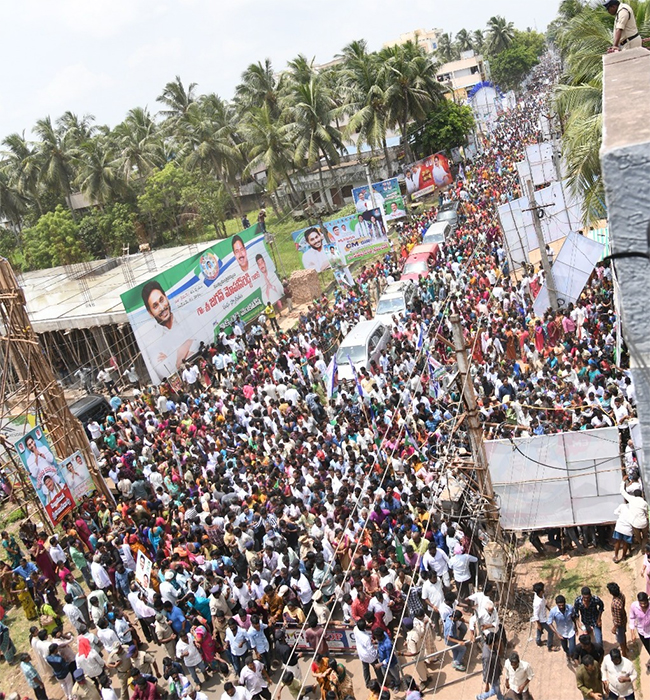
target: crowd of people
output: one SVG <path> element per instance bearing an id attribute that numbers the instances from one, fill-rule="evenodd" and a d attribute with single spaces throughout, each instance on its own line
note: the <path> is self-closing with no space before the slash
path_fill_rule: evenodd
<path id="1" fill-rule="evenodd" d="M 0 649 L 8 663 L 18 662 L 37 700 L 48 698 L 44 680 L 54 677 L 68 700 L 154 700 L 162 696 L 207 700 L 202 687 L 214 676 L 224 683 L 222 700 L 267 700 L 315 693 L 322 700 L 354 700 L 364 685 L 362 700 L 388 700 L 390 693 L 404 687 L 410 700 L 436 687 L 441 666 L 463 675 L 473 648 L 480 649 L 486 697 L 501 696 L 501 682 L 519 698 L 528 698 L 533 669 L 511 646 L 499 615 L 500 600 L 485 577 L 481 551 L 490 538 L 483 502 L 466 468 L 471 449 L 458 386 L 445 383 L 444 367 L 452 363 L 450 314 L 459 314 L 471 353 L 471 370 L 486 434 L 497 437 L 534 435 L 618 425 L 627 469 L 622 508 L 613 536 L 624 558 L 636 532 L 644 538 L 636 457 L 627 426 L 635 411 L 634 387 L 616 350 L 610 269 L 600 265 L 577 304 L 537 319 L 531 305 L 544 273 L 533 270 L 515 278 L 499 232 L 495 206 L 519 195 L 516 163 L 526 145 L 539 139 L 538 117 L 557 66 L 545 63 L 515 111 L 501 117 L 484 149 L 443 196 L 460 202 L 458 227 L 429 274 L 419 280 L 411 312 L 396 320 L 382 356 L 350 381 L 332 382 L 327 366 L 337 341 L 359 321 L 372 318 L 378 280 L 398 281 L 402 260 L 435 217 L 435 207 L 399 226 L 399 251 L 361 269 L 353 287 L 313 301 L 290 330 L 237 323 L 184 367 L 180 392 L 167 382 L 111 400 L 112 414 L 88 425 L 95 455 L 115 487 L 115 504 L 94 495 L 63 521 L 60 537 L 49 537 L 26 521 L 17 537 L 1 533 L 6 556 L 0 577 L 6 599 L 33 621 L 30 652 L 15 650 L 10 628 L 0 622 Z M 626 658 L 625 619 L 615 637 L 620 654 L 600 655 L 602 601 L 587 590 L 571 606 L 559 595 L 550 613 L 538 584 L 533 607 L 540 645 L 545 630 L 549 649 L 557 636 L 570 659 L 578 659 L 579 687 L 593 688 L 602 675 L 608 691 L 628 698 L 622 675 L 635 682 Z M 584 527 L 546 533 L 551 546 L 606 544 L 610 533 Z M 333 629 L 352 632 L 364 678 L 353 681 L 343 654 L 328 635 Z M 643 643 L 650 644 L 648 597 L 640 593 L 628 616 Z M 152 563 L 146 580 L 134 580 L 139 555 Z M 443 506 L 454 488 L 462 493 L 451 512 Z M 531 543 L 544 552 L 539 533 L 531 533 Z M 624 600 L 618 620 L 627 617 Z"/>

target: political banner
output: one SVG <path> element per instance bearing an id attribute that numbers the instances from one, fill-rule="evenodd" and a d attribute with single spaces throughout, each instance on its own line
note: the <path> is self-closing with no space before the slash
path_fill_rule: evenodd
<path id="1" fill-rule="evenodd" d="M 56 526 L 74 508 L 75 504 L 73 497 L 41 426 L 37 426 L 14 444 L 23 465 L 52 525 Z"/>
<path id="2" fill-rule="evenodd" d="M 181 369 L 184 360 L 197 351 L 201 341 L 210 344 L 219 332 L 230 327 L 236 315 L 245 322 L 258 316 L 268 302 L 275 303 L 282 297 L 283 288 L 266 247 L 263 234 L 258 234 L 255 225 L 192 256 L 122 294 L 121 299 L 152 381 L 155 385 Z"/>
<path id="3" fill-rule="evenodd" d="M 372 209 L 377 208 L 383 210 L 385 221 L 395 220 L 406 216 L 406 208 L 397 177 L 372 184 L 372 193 L 367 185 L 352 189 L 352 193 L 356 209 L 358 213 L 363 213 Z"/>
<path id="4" fill-rule="evenodd" d="M 377 208 L 352 215 L 331 220 L 323 223 L 332 244 L 337 246 L 340 258 L 348 265 L 362 260 L 370 256 L 390 248 L 385 227 L 381 214 L 381 210 Z"/>
<path id="5" fill-rule="evenodd" d="M 142 551 L 138 550 L 137 555 L 136 563 L 135 580 L 142 588 L 146 590 L 150 588 L 150 584 L 152 568 L 152 560 L 147 557 Z"/>
<path id="6" fill-rule="evenodd" d="M 69 457 L 61 461 L 60 466 L 61 472 L 77 505 L 83 500 L 84 496 L 89 495 L 95 490 L 95 484 L 91 476 L 86 462 L 84 457 L 80 451 L 77 451 Z"/>
<path id="7" fill-rule="evenodd" d="M 329 650 L 335 650 L 340 653 L 356 653 L 357 646 L 353 630 L 342 626 L 338 626 L 335 622 L 327 625 L 327 628 L 324 636 Z M 289 626 L 285 628 L 285 636 L 287 644 L 300 650 L 304 650 L 311 649 L 305 638 L 304 632 L 301 628 Z"/>
<path id="8" fill-rule="evenodd" d="M 416 199 L 434 191 L 436 188 L 440 188 L 448 185 L 452 183 L 453 179 L 447 157 L 441 153 L 436 154 L 415 162 L 404 168 L 405 182 L 408 194 Z"/>

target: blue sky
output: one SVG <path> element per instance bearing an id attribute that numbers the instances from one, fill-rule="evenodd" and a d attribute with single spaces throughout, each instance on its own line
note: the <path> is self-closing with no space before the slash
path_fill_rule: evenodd
<path id="1" fill-rule="evenodd" d="M 0 138 L 13 131 L 29 131 L 35 120 L 48 114 L 55 118 L 68 109 L 80 114 L 93 114 L 98 122 L 115 126 L 132 106 L 146 106 L 157 112 L 156 97 L 166 82 L 178 74 L 185 83 L 196 82 L 200 92 L 214 92 L 229 99 L 242 71 L 252 62 L 269 57 L 278 71 L 299 52 L 326 63 L 348 42 L 365 37 L 371 49 L 380 48 L 383 43 L 413 29 L 438 27 L 454 33 L 464 26 L 468 29 L 483 28 L 489 16 L 500 13 L 522 30 L 528 26 L 543 31 L 556 14 L 557 3 L 525 3 L 510 0 L 488 3 L 481 0 L 459 0 L 445 3 L 429 0 L 327 0 L 318 3 L 290 0 L 20 0 L 2 3 L 3 33 L 0 51 L 5 68 L 0 86 Z"/>

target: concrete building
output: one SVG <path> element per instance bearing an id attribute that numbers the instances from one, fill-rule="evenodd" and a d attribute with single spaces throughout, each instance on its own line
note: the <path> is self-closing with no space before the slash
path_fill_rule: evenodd
<path id="1" fill-rule="evenodd" d="M 398 39 L 387 42 L 383 44 L 383 48 L 389 48 L 398 45 L 402 45 L 410 41 L 416 43 L 423 48 L 426 52 L 430 54 L 434 53 L 437 49 L 439 38 L 443 34 L 443 30 L 434 28 L 430 30 L 421 29 L 417 29 L 400 35 Z"/>
<path id="2" fill-rule="evenodd" d="M 486 80 L 486 65 L 482 56 L 476 55 L 471 51 L 461 53 L 460 59 L 441 65 L 437 73 L 437 80 L 448 89 L 447 98 L 459 102 L 465 102 L 469 91 L 476 85 Z"/>
<path id="3" fill-rule="evenodd" d="M 614 255 L 624 255 L 615 260 L 615 270 L 620 288 L 624 335 L 630 354 L 631 366 L 637 397 L 637 407 L 643 445 L 643 457 L 642 474 L 646 489 L 650 488 L 650 371 L 650 314 L 648 310 L 648 295 L 650 288 L 650 196 L 648 192 L 648 174 L 650 162 L 650 52 L 642 47 L 604 55 L 603 94 L 603 139 L 601 149 L 601 163 L 605 186 L 611 250 Z"/>

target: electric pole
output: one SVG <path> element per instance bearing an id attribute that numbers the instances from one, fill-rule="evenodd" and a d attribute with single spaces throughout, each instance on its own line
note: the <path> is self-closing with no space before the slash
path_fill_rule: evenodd
<path id="1" fill-rule="evenodd" d="M 558 311 L 558 306 L 557 295 L 551 265 L 546 250 L 546 244 L 544 238 L 540 220 L 540 212 L 545 211 L 537 205 L 534 195 L 534 187 L 532 181 L 527 181 L 528 196 L 533 217 L 533 223 L 537 239 L 540 252 L 542 266 L 545 276 L 549 298 L 550 305 L 553 311 Z"/>
<path id="2" fill-rule="evenodd" d="M 488 501 L 488 509 L 486 515 L 488 533 L 493 540 L 498 539 L 500 529 L 498 511 L 488 466 L 488 462 L 485 450 L 482 426 L 479 417 L 476 396 L 470 370 L 466 344 L 459 316 L 455 312 L 450 318 L 452 329 L 453 344 L 456 356 L 462 397 L 466 410 L 466 418 L 477 478 L 481 494 Z"/>

